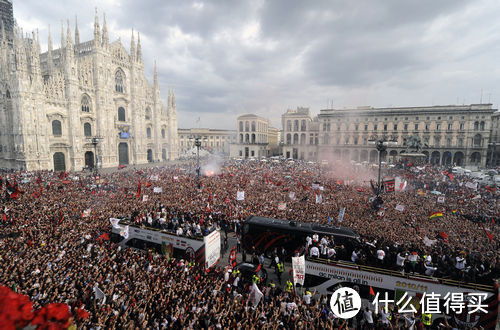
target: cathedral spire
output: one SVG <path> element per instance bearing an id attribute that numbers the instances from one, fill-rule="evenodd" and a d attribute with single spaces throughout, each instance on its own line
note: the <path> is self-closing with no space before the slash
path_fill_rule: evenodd
<path id="1" fill-rule="evenodd" d="M 134 36 L 134 32 L 132 28 L 131 40 L 130 53 L 130 55 L 132 60 L 136 59 L 135 58 L 136 52 Z"/>
<path id="2" fill-rule="evenodd" d="M 154 87 L 156 91 L 158 88 L 158 73 L 156 61 L 155 59 L 154 68 Z"/>
<path id="3" fill-rule="evenodd" d="M 72 38 L 71 36 L 70 23 L 68 18 L 67 20 L 67 45 L 69 46 L 73 46 Z"/>
<path id="4" fill-rule="evenodd" d="M 97 6 L 95 9 L 95 14 L 94 33 L 94 43 L 96 47 L 100 46 L 101 42 L 100 41 L 100 29 L 98 17 Z"/>
<path id="5" fill-rule="evenodd" d="M 138 31 L 138 35 L 137 50 L 137 60 L 138 62 L 142 62 L 142 51 L 140 39 L 140 35 Z"/>
<path id="6" fill-rule="evenodd" d="M 64 25 L 62 19 L 61 21 L 61 47 L 60 45 L 61 50 L 63 49 L 66 43 L 65 37 L 64 34 Z"/>
<path id="7" fill-rule="evenodd" d="M 50 24 L 49 23 L 48 32 L 48 55 L 47 57 L 48 61 L 48 65 L 50 69 L 53 65 L 53 48 L 51 32 L 50 28 Z"/>
<path id="8" fill-rule="evenodd" d="M 175 93 L 175 89 L 173 87 L 172 92 L 172 108 L 175 109 L 176 107 Z"/>
<path id="9" fill-rule="evenodd" d="M 109 39 L 108 34 L 106 20 L 106 15 L 103 11 L 103 20 L 102 37 L 102 43 L 105 48 L 107 48 L 109 43 Z"/>
<path id="10" fill-rule="evenodd" d="M 167 107 L 169 111 L 172 107 L 172 99 L 171 90 L 169 86 L 168 90 L 168 94 Z"/>
<path id="11" fill-rule="evenodd" d="M 37 27 L 36 32 L 36 40 L 37 50 L 40 55 L 41 45 L 40 47 L 39 31 Z"/>
<path id="12" fill-rule="evenodd" d="M 81 44 L 80 43 L 80 37 L 79 32 L 77 19 L 77 15 L 75 15 L 75 45 Z"/>

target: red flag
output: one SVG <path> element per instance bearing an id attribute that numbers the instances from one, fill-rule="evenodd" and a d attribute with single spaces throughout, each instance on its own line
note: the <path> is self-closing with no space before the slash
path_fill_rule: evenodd
<path id="1" fill-rule="evenodd" d="M 107 233 L 103 233 L 97 240 L 99 241 L 100 240 L 105 240 L 109 241 L 109 235 Z"/>
<path id="2" fill-rule="evenodd" d="M 494 242 L 494 239 L 492 234 L 487 231 L 486 230 L 484 227 L 484 226 L 481 222 L 480 224 L 483 230 L 491 241 Z"/>
<path id="3" fill-rule="evenodd" d="M 233 270 L 235 268 L 237 264 L 236 259 L 236 246 L 233 246 L 231 252 L 229 256 L 229 264 Z"/>
<path id="4" fill-rule="evenodd" d="M 59 225 L 62 224 L 63 220 L 64 220 L 64 216 L 62 212 L 62 211 L 61 209 L 60 214 L 61 216 L 59 221 Z"/>
<path id="5" fill-rule="evenodd" d="M 148 181 L 146 184 L 146 187 L 150 187 L 151 185 L 150 181 L 149 183 Z"/>
<path id="6" fill-rule="evenodd" d="M 375 296 L 374 290 L 373 290 L 372 286 L 370 286 L 369 291 L 369 295 L 371 296 Z"/>
<path id="7" fill-rule="evenodd" d="M 141 197 L 140 196 L 141 190 L 141 182 L 139 178 L 139 180 L 137 192 L 137 198 Z"/>
<path id="8" fill-rule="evenodd" d="M 255 274 L 256 273 L 261 269 L 262 265 L 263 264 L 259 264 L 255 270 Z"/>
<path id="9" fill-rule="evenodd" d="M 95 190 L 93 189 L 91 193 L 91 195 L 94 195 L 95 194 Z"/>

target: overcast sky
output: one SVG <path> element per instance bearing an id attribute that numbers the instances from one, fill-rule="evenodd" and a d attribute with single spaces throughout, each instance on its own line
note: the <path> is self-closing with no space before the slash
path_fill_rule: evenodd
<path id="1" fill-rule="evenodd" d="M 254 113 L 270 119 L 273 125 L 280 128 L 280 116 L 286 109 L 301 106 L 310 107 L 314 115 L 326 107 L 343 108 L 369 105 L 375 107 L 398 106 L 415 106 L 480 103 L 481 95 L 483 103 L 491 102 L 496 108 L 500 98 L 500 65 L 500 0 L 465 1 L 453 0 L 387 0 L 383 1 L 363 0 L 346 1 L 246 0 L 231 1 L 147 0 L 67 0 L 63 1 L 13 0 L 15 18 L 25 32 L 38 28 L 43 42 L 41 51 L 46 51 L 47 30 L 50 23 L 56 48 L 60 38 L 61 20 L 70 19 L 73 33 L 76 14 L 78 18 L 81 41 L 92 40 L 95 7 L 97 6 L 102 27 L 102 12 L 106 13 L 110 42 L 120 38 L 128 50 L 130 46 L 131 28 L 140 32 L 147 79 L 152 82 L 154 60 L 158 61 L 160 86 L 165 104 L 169 85 L 175 87 L 180 128 L 202 127 L 236 129 L 236 116 L 247 113 Z"/>

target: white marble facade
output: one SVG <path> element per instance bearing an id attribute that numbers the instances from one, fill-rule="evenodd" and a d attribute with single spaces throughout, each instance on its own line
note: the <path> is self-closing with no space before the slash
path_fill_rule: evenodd
<path id="1" fill-rule="evenodd" d="M 97 152 L 99 167 L 113 167 L 122 164 L 139 164 L 155 161 L 176 159 L 178 155 L 177 112 L 174 90 L 169 90 L 167 106 L 162 102 L 158 85 L 158 72 L 155 64 L 153 85 L 146 79 L 139 33 L 132 32 L 130 48 L 126 49 L 120 40 L 109 43 L 105 15 L 101 25 L 96 11 L 93 40 L 81 43 L 77 23 L 73 34 L 68 20 L 67 26 L 61 28 L 61 48 L 53 50 L 53 42 L 49 31 L 48 52 L 41 53 L 38 32 L 27 38 L 19 27 L 11 37 L 2 29 L 0 51 L 0 168 L 66 170 L 81 170 L 85 165 L 93 167 L 95 160 L 94 147 L 90 142 L 93 137 L 99 137 Z"/>

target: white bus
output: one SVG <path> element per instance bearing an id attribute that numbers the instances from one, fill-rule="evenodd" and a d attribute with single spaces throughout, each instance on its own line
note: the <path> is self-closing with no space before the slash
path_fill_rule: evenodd
<path id="1" fill-rule="evenodd" d="M 402 298 L 405 292 L 412 297 L 412 302 L 416 308 L 423 294 L 439 294 L 441 299 L 441 311 L 444 311 L 444 299 L 448 293 L 461 293 L 465 297 L 471 293 L 479 293 L 484 294 L 486 298 L 483 302 L 486 306 L 487 313 L 481 312 L 470 314 L 467 307 L 458 315 L 452 314 L 446 316 L 461 328 L 481 327 L 485 329 L 494 329 L 498 321 L 499 305 L 499 296 L 498 283 L 494 282 L 490 285 L 463 282 L 454 280 L 431 277 L 423 275 L 403 274 L 397 271 L 374 267 L 358 265 L 350 262 L 311 258 L 306 258 L 306 273 L 304 287 L 326 294 L 331 294 L 340 287 L 357 287 L 362 298 L 372 302 L 374 296 L 370 296 L 370 287 L 374 293 L 379 293 L 379 297 L 384 298 L 387 291 L 389 299 L 397 301 Z M 432 321 L 438 323 L 442 317 L 441 314 Z"/>
<path id="2" fill-rule="evenodd" d="M 191 262 L 194 261 L 198 264 L 205 264 L 207 269 L 217 263 L 220 257 L 220 231 L 216 230 L 212 231 L 209 235 L 203 237 L 201 236 L 179 236 L 172 232 L 155 228 L 138 226 L 127 220 L 120 220 L 117 226 L 113 226 L 110 235 L 110 240 L 122 246 L 144 250 L 152 250 L 158 253 L 167 253 L 172 257 L 181 258 Z M 121 228 L 125 226 L 129 226 L 128 239 L 120 235 Z"/>

